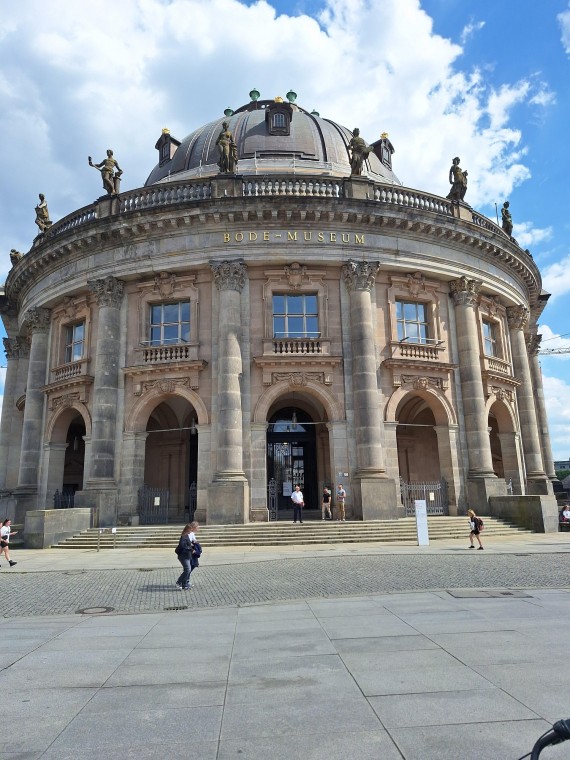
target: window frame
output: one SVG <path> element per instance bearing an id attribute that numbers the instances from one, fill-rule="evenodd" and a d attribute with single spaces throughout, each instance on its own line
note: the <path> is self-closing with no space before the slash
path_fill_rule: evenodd
<path id="1" fill-rule="evenodd" d="M 62 325 L 63 329 L 63 364 L 71 364 L 78 361 L 82 361 L 86 355 L 86 348 L 87 344 L 86 337 L 86 318 Z M 82 326 L 83 335 L 81 340 L 75 340 L 76 329 Z M 76 357 L 74 354 L 74 347 L 81 344 L 81 355 Z M 69 349 L 69 358 L 68 356 Z"/>
<path id="2" fill-rule="evenodd" d="M 321 337 L 319 313 L 319 298 L 317 292 L 299 292 L 294 290 L 283 291 L 277 290 L 271 293 L 271 315 L 272 337 L 276 339 L 317 339 Z M 298 311 L 288 310 L 289 302 L 294 298 L 298 298 L 302 299 L 302 311 Z M 303 321 L 303 331 L 290 329 L 290 321 L 300 319 Z M 284 299 L 284 309 L 282 312 L 276 311 L 275 304 L 275 298 L 280 298 Z M 317 330 L 307 330 L 307 319 L 316 319 Z M 275 323 L 276 319 L 283 319 L 284 331 L 275 331 Z M 308 297 L 314 299 L 315 311 L 307 311 L 307 301 Z"/>
<path id="3" fill-rule="evenodd" d="M 148 327 L 146 344 L 151 347 L 183 345 L 188 345 L 191 341 L 191 331 L 192 317 L 191 302 L 190 298 L 185 298 L 177 300 L 167 299 L 156 302 L 149 303 L 148 314 Z M 165 320 L 165 307 L 174 306 L 175 304 L 178 308 L 178 321 Z M 173 326 L 178 325 L 177 338 L 164 338 L 165 329 Z M 161 321 L 152 323 L 152 315 L 154 309 L 161 309 Z M 158 329 L 160 332 L 160 340 L 156 341 L 152 336 L 153 329 Z M 188 319 L 182 319 L 182 307 L 187 305 Z M 183 339 L 183 325 L 187 325 L 187 339 Z"/>
<path id="4" fill-rule="evenodd" d="M 482 328 L 481 333 L 483 349 L 483 356 L 490 358 L 502 358 L 500 349 L 501 345 L 499 333 L 500 332 L 498 323 L 489 319 L 483 318 L 482 321 Z M 490 344 L 493 350 L 491 354 L 487 352 L 487 345 Z M 486 327 L 489 327 L 489 335 L 486 335 Z"/>
<path id="5" fill-rule="evenodd" d="M 398 342 L 406 342 L 411 344 L 424 345 L 429 345 L 434 343 L 434 338 L 430 337 L 433 330 L 430 319 L 428 304 L 423 301 L 410 298 L 410 301 L 400 297 L 395 300 L 396 333 Z M 415 306 L 416 315 L 417 319 L 410 319 L 406 318 L 406 307 Z M 418 336 L 416 337 L 408 335 L 407 325 L 416 325 Z M 425 338 L 422 340 L 421 331 L 421 326 L 425 326 Z M 398 317 L 398 306 L 402 305 L 402 317 Z M 424 319 L 420 321 L 418 312 L 421 307 Z M 403 326 L 402 335 L 400 329 Z"/>

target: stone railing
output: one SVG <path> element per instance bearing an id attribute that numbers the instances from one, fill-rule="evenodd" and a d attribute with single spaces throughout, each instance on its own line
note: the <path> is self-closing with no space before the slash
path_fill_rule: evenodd
<path id="1" fill-rule="evenodd" d="M 332 180 L 320 178 L 280 179 L 267 180 L 256 178 L 243 182 L 243 195 L 247 197 L 256 196 L 297 196 L 330 197 L 340 198 L 344 196 L 343 180 Z"/>
<path id="2" fill-rule="evenodd" d="M 446 199 L 436 196 L 402 187 L 395 185 L 374 185 L 373 200 L 377 201 L 381 203 L 386 203 L 452 216 L 452 203 Z"/>
<path id="3" fill-rule="evenodd" d="M 196 347 L 188 344 L 178 344 L 174 345 L 146 346 L 138 350 L 141 355 L 142 364 L 159 364 L 186 361 L 193 361 L 196 357 Z"/>
<path id="4" fill-rule="evenodd" d="M 317 338 L 276 338 L 272 340 L 273 353 L 278 355 L 299 354 L 322 354 L 321 340 Z"/>
<path id="5" fill-rule="evenodd" d="M 503 375 L 512 376 L 512 371 L 511 364 L 507 361 L 506 361 L 497 357 L 484 356 L 484 369 L 489 372 Z"/>
<path id="6" fill-rule="evenodd" d="M 87 374 L 87 367 L 89 360 L 87 359 L 82 359 L 77 361 L 61 365 L 51 370 L 55 382 L 59 382 L 70 379 L 82 376 Z"/>
<path id="7" fill-rule="evenodd" d="M 500 227 L 485 216 L 473 211 L 472 214 L 472 222 L 478 226 L 482 228 L 497 234 L 505 234 L 501 227 Z"/>
<path id="8" fill-rule="evenodd" d="M 120 203 L 119 212 L 123 213 L 190 201 L 205 200 L 211 198 L 211 186 L 209 180 L 200 182 L 171 184 L 160 184 L 123 193 L 119 199 Z"/>
<path id="9" fill-rule="evenodd" d="M 416 343 L 400 342 L 392 341 L 391 346 L 392 358 L 418 359 L 432 361 L 438 361 L 440 354 L 444 351 L 444 347 L 443 343 Z"/>
<path id="10" fill-rule="evenodd" d="M 36 238 L 33 244 L 37 244 L 92 221 L 97 219 L 96 205 L 95 204 L 83 208 L 55 223 L 40 237 Z"/>

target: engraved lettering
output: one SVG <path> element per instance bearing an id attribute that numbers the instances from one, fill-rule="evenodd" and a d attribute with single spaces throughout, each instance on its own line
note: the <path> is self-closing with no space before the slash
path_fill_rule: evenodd
<path id="1" fill-rule="evenodd" d="M 249 240 L 252 241 L 256 241 L 258 236 L 257 237 L 257 232 L 253 231 L 250 231 L 249 234 Z"/>
<path id="2" fill-rule="evenodd" d="M 330 242 L 336 242 L 336 233 L 332 232 L 330 234 Z"/>
<path id="3" fill-rule="evenodd" d="M 312 238 L 312 232 L 308 231 L 310 232 L 305 231 L 304 233 L 304 237 L 305 241 L 310 241 Z"/>
<path id="4" fill-rule="evenodd" d="M 361 244 L 363 245 L 365 241 L 365 236 L 364 234 L 360 235 L 356 233 L 355 236 L 355 243 L 357 244 Z"/>
<path id="5" fill-rule="evenodd" d="M 287 235 L 287 239 L 290 240 L 297 240 L 297 231 L 293 232 L 288 231 Z"/>
<path id="6" fill-rule="evenodd" d="M 263 234 L 263 240 L 265 241 L 269 241 L 269 232 L 265 231 Z"/>
<path id="7" fill-rule="evenodd" d="M 320 232 L 318 234 L 318 240 L 319 242 L 323 242 L 324 240 L 324 233 Z"/>
<path id="8" fill-rule="evenodd" d="M 349 233 L 342 233 L 342 242 L 345 243 L 349 243 L 350 241 L 350 237 Z"/>
<path id="9" fill-rule="evenodd" d="M 235 234 L 235 241 L 238 242 L 242 242 L 244 238 L 244 234 L 241 232 L 239 232 Z"/>
<path id="10" fill-rule="evenodd" d="M 228 233 L 224 233 L 224 242 L 226 243 L 230 242 L 230 234 Z"/>

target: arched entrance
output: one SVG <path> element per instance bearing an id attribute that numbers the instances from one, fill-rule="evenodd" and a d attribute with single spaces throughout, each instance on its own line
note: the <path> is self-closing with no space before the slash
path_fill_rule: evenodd
<path id="1" fill-rule="evenodd" d="M 86 478 L 85 466 L 86 460 L 86 438 L 90 435 L 90 423 L 88 416 L 84 417 L 79 409 L 72 406 L 68 406 L 52 419 L 47 431 L 49 442 L 45 463 L 47 475 L 45 486 L 45 500 L 47 505 L 57 508 L 74 507 L 74 494 L 83 489 L 83 485 Z M 89 424 L 89 429 L 86 428 L 86 418 Z"/>
<path id="2" fill-rule="evenodd" d="M 150 522 L 150 514 L 145 516 L 146 506 L 152 507 L 157 499 L 167 499 L 168 509 L 163 513 L 168 521 L 182 522 L 191 517 L 196 507 L 196 488 L 198 468 L 198 430 L 196 424 L 197 416 L 195 410 L 187 400 L 179 396 L 172 396 L 157 405 L 150 414 L 146 427 L 147 436 L 145 447 L 144 486 L 153 491 L 149 493 L 150 505 L 139 504 L 142 522 Z"/>
<path id="3" fill-rule="evenodd" d="M 407 482 L 439 481 L 441 475 L 437 436 L 435 431 L 436 421 L 432 410 L 424 399 L 417 396 L 408 396 L 401 403 L 396 413 L 398 458 L 400 477 Z"/>
<path id="4" fill-rule="evenodd" d="M 516 494 L 522 494 L 522 484 L 524 480 L 521 469 L 521 458 L 519 448 L 520 443 L 516 430 L 514 415 L 509 403 L 503 398 L 491 397 L 488 406 L 488 426 L 493 466 L 494 471 L 497 477 L 505 479 L 509 492 Z"/>
<path id="5" fill-rule="evenodd" d="M 300 486 L 304 496 L 305 506 L 305 519 L 320 517 L 320 488 L 318 472 L 317 443 L 317 424 L 307 412 L 297 407 L 284 407 L 270 416 L 267 432 L 267 481 L 275 480 L 276 492 L 277 519 L 291 519 L 292 515 L 291 493 L 296 485 Z"/>
<path id="6" fill-rule="evenodd" d="M 73 497 L 76 491 L 82 490 L 84 478 L 85 450 L 85 443 L 84 438 L 86 434 L 85 424 L 81 415 L 77 414 L 70 423 L 67 431 L 66 440 L 67 446 L 65 452 L 63 471 L 62 494 L 62 498 L 64 502 L 63 506 L 73 506 Z"/>

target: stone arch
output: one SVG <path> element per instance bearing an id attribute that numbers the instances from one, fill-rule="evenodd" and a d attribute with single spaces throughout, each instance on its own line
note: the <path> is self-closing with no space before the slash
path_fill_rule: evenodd
<path id="1" fill-rule="evenodd" d="M 511 405 L 502 399 L 498 398 L 492 394 L 488 399 L 486 405 L 486 415 L 493 414 L 497 421 L 499 428 L 499 432 L 514 432 L 517 430 L 516 419 Z"/>
<path id="2" fill-rule="evenodd" d="M 261 396 L 255 406 L 253 413 L 253 423 L 266 423 L 269 412 L 273 404 L 283 395 L 292 391 L 302 394 L 307 394 L 313 397 L 323 405 L 328 421 L 337 421 L 345 418 L 340 405 L 334 398 L 330 392 L 324 388 L 322 384 L 312 380 L 307 380 L 303 385 L 297 385 L 287 380 L 282 380 L 269 387 Z"/>
<path id="3" fill-rule="evenodd" d="M 63 406 L 54 412 L 46 427 L 45 437 L 47 442 L 52 443 L 65 443 L 69 425 L 74 418 L 79 414 L 84 421 L 86 433 L 86 438 L 91 438 L 91 416 L 86 406 L 81 401 L 73 401 L 69 405 Z"/>
<path id="4" fill-rule="evenodd" d="M 209 424 L 209 416 L 205 405 L 200 396 L 190 389 L 183 387 L 176 387 L 173 392 L 165 392 L 155 386 L 136 402 L 126 418 L 125 425 L 125 432 L 144 432 L 153 409 L 161 403 L 168 400 L 169 397 L 178 396 L 189 402 L 196 411 L 198 425 L 205 425 Z"/>
<path id="5" fill-rule="evenodd" d="M 454 408 L 442 392 L 437 389 L 429 387 L 424 389 L 417 389 L 407 386 L 396 389 L 386 404 L 385 413 L 385 421 L 395 423 L 398 410 L 404 400 L 408 396 L 415 396 L 421 398 L 427 403 L 434 415 L 437 425 L 444 426 L 453 425 L 457 425 L 457 418 Z"/>

